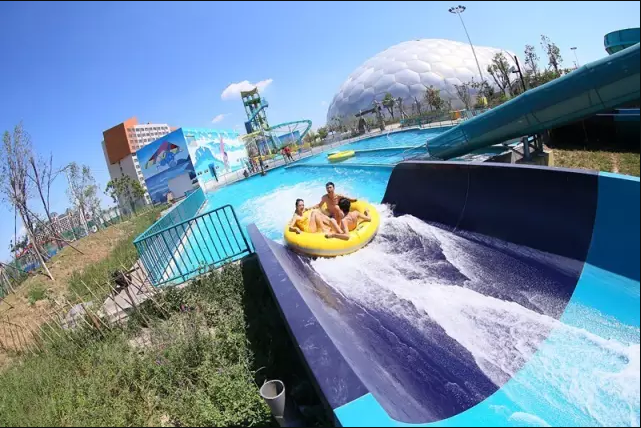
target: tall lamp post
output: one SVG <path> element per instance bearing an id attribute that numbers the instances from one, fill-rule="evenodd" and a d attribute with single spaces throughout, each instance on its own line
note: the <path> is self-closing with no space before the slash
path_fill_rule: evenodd
<path id="1" fill-rule="evenodd" d="M 508 52 L 504 50 L 503 52 L 504 52 L 511 58 L 512 58 L 516 66 L 516 70 L 515 71 L 514 67 L 511 67 L 512 71 L 510 71 L 514 74 L 518 74 L 522 85 L 523 91 L 523 92 L 527 91 L 527 87 L 525 81 L 518 59 L 518 57 L 512 55 Z"/>
<path id="2" fill-rule="evenodd" d="M 458 15 L 459 19 L 460 19 L 472 50 L 482 82 L 484 81 L 484 77 L 473 45 L 470 37 L 463 20 L 461 14 L 466 10 L 466 6 L 459 5 L 458 6 L 452 7 L 448 9 L 449 12 Z"/>
<path id="3" fill-rule="evenodd" d="M 571 47 L 570 49 L 574 52 L 576 68 L 578 68 L 580 65 L 578 58 L 577 51 L 577 47 Z"/>

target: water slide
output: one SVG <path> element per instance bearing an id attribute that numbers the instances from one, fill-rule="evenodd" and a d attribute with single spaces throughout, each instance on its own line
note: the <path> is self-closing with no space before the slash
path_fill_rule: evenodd
<path id="1" fill-rule="evenodd" d="M 251 124 L 259 113 L 267 107 L 269 106 L 269 103 L 265 100 L 263 104 L 257 109 L 252 114 L 245 123 L 246 129 L 248 134 L 253 133 L 249 131 L 251 130 L 249 129 L 253 129 Z M 257 130 L 253 130 L 254 133 Z M 249 128 L 248 126 L 249 123 Z"/>
<path id="2" fill-rule="evenodd" d="M 609 110 L 640 98 L 640 48 L 638 44 L 583 66 L 564 76 L 527 92 L 503 104 L 465 122 L 429 141 L 428 146 L 430 156 L 442 159 L 449 159 L 514 138 L 537 133 L 592 116 L 598 113 Z"/>
<path id="3" fill-rule="evenodd" d="M 640 179 L 605 173 L 502 164 L 411 161 L 395 166 L 380 207 L 382 222 L 377 238 L 366 248 L 345 258 L 312 260 L 295 255 L 280 244 L 264 237 L 254 225 L 248 229 L 261 265 L 296 346 L 336 423 L 345 426 L 639 426 L 639 338 Z"/>
<path id="4" fill-rule="evenodd" d="M 296 121 L 291 121 L 278 124 L 265 129 L 265 131 L 270 133 L 275 139 L 276 137 L 280 142 L 283 137 L 296 136 L 295 139 L 296 143 L 300 143 L 311 129 L 312 125 L 311 120 L 298 120 Z M 291 145 L 291 142 L 287 143 Z"/>

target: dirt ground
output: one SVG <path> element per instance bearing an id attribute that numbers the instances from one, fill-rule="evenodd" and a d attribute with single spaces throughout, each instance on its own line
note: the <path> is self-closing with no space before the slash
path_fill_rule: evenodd
<path id="1" fill-rule="evenodd" d="M 0 342 L 5 343 L 17 340 L 15 337 L 11 339 L 11 334 L 3 323 L 9 322 L 13 324 L 29 326 L 31 330 L 37 331 L 39 327 L 49 315 L 53 314 L 54 303 L 64 301 L 64 297 L 67 290 L 67 284 L 73 273 L 81 271 L 86 267 L 106 257 L 118 243 L 130 236 L 134 227 L 131 222 L 123 222 L 77 241 L 72 244 L 85 254 L 81 254 L 68 246 L 52 258 L 48 265 L 55 280 L 53 281 L 42 275 L 34 275 L 21 284 L 14 294 L 8 295 L 0 304 L 0 334 Z M 41 287 L 45 289 L 46 298 L 30 304 L 28 296 L 31 287 Z M 9 357 L 5 351 L 0 348 L 0 368 L 9 361 Z M 28 341 L 31 335 L 26 334 Z"/>

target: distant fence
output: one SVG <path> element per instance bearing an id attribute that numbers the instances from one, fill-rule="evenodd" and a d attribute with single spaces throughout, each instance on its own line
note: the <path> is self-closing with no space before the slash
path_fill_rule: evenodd
<path id="1" fill-rule="evenodd" d="M 134 242 L 141 260 L 147 271 L 153 285 L 157 286 L 170 283 L 179 284 L 197 275 L 239 259 L 253 252 L 239 222 L 232 206 L 228 205 L 201 213 L 198 212 L 206 200 L 203 190 L 199 188 L 138 237 Z"/>

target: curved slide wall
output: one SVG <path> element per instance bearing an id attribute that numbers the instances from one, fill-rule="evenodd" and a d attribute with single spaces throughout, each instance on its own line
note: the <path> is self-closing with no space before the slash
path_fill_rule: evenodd
<path id="1" fill-rule="evenodd" d="M 529 91 L 503 104 L 467 121 L 432 139 L 427 143 L 430 156 L 442 159 L 450 159 L 478 149 L 503 142 L 510 139 L 537 133 L 592 116 L 597 113 L 617 107 L 640 98 L 640 46 L 637 44 L 615 54 L 585 65 L 567 75 Z"/>
<path id="2" fill-rule="evenodd" d="M 520 362 L 509 379 L 498 382 L 490 377 L 475 354 L 452 338 L 453 334 L 427 319 L 419 328 L 398 315 L 398 310 L 364 306 L 336 290 L 315 271 L 308 260 L 298 257 L 280 245 L 263 237 L 253 225 L 248 229 L 262 266 L 292 336 L 325 400 L 342 426 L 486 425 L 571 424 L 622 424 L 611 411 L 596 421 L 574 411 L 581 405 L 560 408 L 548 399 L 559 391 L 554 379 L 537 376 L 538 369 L 553 360 L 561 380 L 577 377 L 573 371 L 590 355 L 571 355 L 563 331 L 571 328 L 586 334 L 608 336 L 585 317 L 586 311 L 599 314 L 612 322 L 637 332 L 631 346 L 639 347 L 639 179 L 581 171 L 508 165 L 418 162 L 398 164 L 391 176 L 383 203 L 393 204 L 395 216 L 412 215 L 425 222 L 436 224 L 448 233 L 463 235 L 477 246 L 486 246 L 492 257 L 476 259 L 473 269 L 484 273 L 501 264 L 503 275 L 491 280 L 505 285 L 488 291 L 496 301 L 529 305 L 521 297 L 540 291 L 560 302 L 555 309 L 542 315 L 553 323 L 545 335 L 527 343 L 536 350 L 529 360 Z M 529 271 L 530 281 L 516 281 L 517 268 L 502 264 L 496 254 L 510 254 Z M 616 409 L 620 402 L 610 402 L 607 408 Z M 407 310 L 419 310 L 406 301 Z M 453 273 L 443 270 L 443 280 Z M 503 243 L 498 248 L 491 240 Z M 442 301 L 444 307 L 454 302 Z"/>

